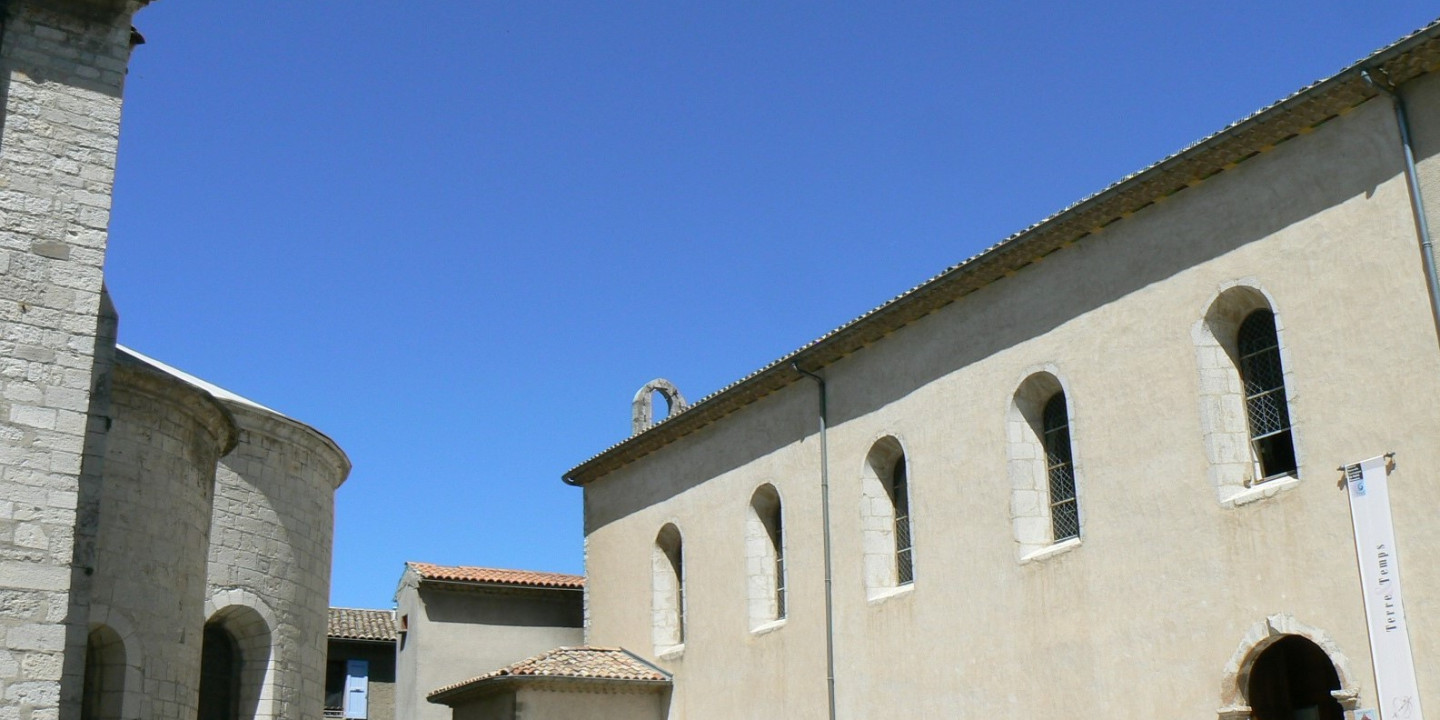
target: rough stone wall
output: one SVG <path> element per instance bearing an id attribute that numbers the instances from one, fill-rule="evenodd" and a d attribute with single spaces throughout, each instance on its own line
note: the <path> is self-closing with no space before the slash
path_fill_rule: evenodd
<path id="1" fill-rule="evenodd" d="M 269 698 L 270 709 L 262 703 L 256 716 L 304 720 L 321 718 L 323 710 L 329 586 L 333 536 L 334 490 L 348 473 L 348 461 L 333 443 L 297 423 L 233 402 L 229 406 L 242 432 L 236 449 L 221 461 L 217 474 L 207 581 L 210 596 L 237 590 L 248 591 L 273 613 L 272 655 L 261 698 Z"/>
<path id="2" fill-rule="evenodd" d="M 118 315 L 107 293 L 102 289 L 86 436 L 77 499 L 72 580 L 69 616 L 75 620 L 67 628 L 67 648 L 83 647 L 88 628 L 81 619 L 89 617 L 103 488 L 104 461 L 111 418 L 111 386 L 115 361 L 118 326 Z M 62 707 L 66 708 L 65 717 L 74 717 L 73 708 L 79 704 L 83 690 L 86 657 L 84 652 L 66 651 L 62 687 Z"/>
<path id="3" fill-rule="evenodd" d="M 72 601 L 72 585 L 84 570 L 72 567 L 77 509 L 94 374 L 97 322 L 124 73 L 130 50 L 129 18 L 140 2 L 128 2 L 108 11 L 90 7 L 84 20 L 56 10 L 68 3 L 11 2 L 0 37 L 0 254 L 0 637 L 0 717 L 53 718 L 62 715 L 61 682 L 66 651 L 82 658 L 87 620 L 82 596 Z M 79 687 L 66 687 L 66 700 L 76 697 Z M 79 706 L 66 702 L 66 718 Z M 67 671 L 78 678 L 78 666 Z"/>
<path id="4" fill-rule="evenodd" d="M 115 368 L 112 392 L 113 423 L 108 436 L 93 592 L 94 618 L 120 631 L 128 663 L 144 672 L 135 697 L 127 698 L 124 718 L 192 720 L 196 714 L 206 592 L 205 578 L 216 460 L 233 444 L 234 428 L 229 416 L 207 395 L 161 374 L 122 362 Z"/>

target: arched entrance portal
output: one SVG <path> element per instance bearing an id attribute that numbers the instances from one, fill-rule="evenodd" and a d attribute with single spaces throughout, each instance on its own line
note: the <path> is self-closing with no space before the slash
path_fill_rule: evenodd
<path id="1" fill-rule="evenodd" d="M 1285 635 L 1263 649 L 1252 665 L 1246 694 L 1254 720 L 1344 720 L 1344 711 L 1332 693 L 1342 688 L 1338 672 L 1324 650 L 1306 638 L 1296 635 Z"/>
<path id="2" fill-rule="evenodd" d="M 201 673 L 198 720 L 239 720 L 239 707 L 241 655 L 237 644 L 229 632 L 219 623 L 213 622 L 205 625 L 202 646 Z"/>

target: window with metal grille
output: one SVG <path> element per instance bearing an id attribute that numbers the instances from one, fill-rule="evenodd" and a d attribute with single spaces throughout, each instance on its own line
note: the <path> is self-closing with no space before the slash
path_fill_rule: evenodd
<path id="1" fill-rule="evenodd" d="M 786 617 L 786 580 L 781 507 L 777 502 L 771 519 L 771 523 L 767 523 L 774 556 L 774 575 L 776 614 L 776 619 L 782 619 Z"/>
<path id="2" fill-rule="evenodd" d="M 1079 536 L 1078 508 L 1066 400 L 1063 392 L 1057 392 L 1047 402 L 1042 412 L 1043 442 L 1045 451 L 1053 541 L 1057 542 Z"/>
<path id="3" fill-rule="evenodd" d="M 672 550 L 666 552 L 671 563 L 675 586 L 674 595 L 674 609 L 675 637 L 677 645 L 685 642 L 685 619 L 684 615 L 685 601 L 685 587 L 682 549 L 678 540 Z"/>
<path id="4" fill-rule="evenodd" d="M 905 584 L 913 582 L 914 577 L 913 560 L 913 552 L 909 511 L 907 474 L 905 458 L 902 454 L 896 461 L 891 474 L 891 497 L 894 513 L 894 533 L 896 548 L 896 584 Z"/>
<path id="5" fill-rule="evenodd" d="M 1244 386 L 1251 444 L 1261 477 L 1267 479 L 1294 473 L 1297 469 L 1281 359 L 1273 311 L 1262 309 L 1250 313 L 1240 325 L 1237 335 L 1240 374 Z"/>

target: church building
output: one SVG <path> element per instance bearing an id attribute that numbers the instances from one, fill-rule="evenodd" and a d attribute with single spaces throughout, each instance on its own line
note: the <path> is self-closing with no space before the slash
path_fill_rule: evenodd
<path id="1" fill-rule="evenodd" d="M 1433 24 L 1014 235 L 815 341 L 688 407 L 676 398 L 669 416 L 649 423 L 651 388 L 674 394 L 667 382 L 641 391 L 634 435 L 570 470 L 564 480 L 584 490 L 588 645 L 626 648 L 663 670 L 673 685 L 657 719 L 1039 717 L 1396 720 L 1440 712 L 1440 338 L 1433 235 L 1440 222 L 1440 30 Z"/>

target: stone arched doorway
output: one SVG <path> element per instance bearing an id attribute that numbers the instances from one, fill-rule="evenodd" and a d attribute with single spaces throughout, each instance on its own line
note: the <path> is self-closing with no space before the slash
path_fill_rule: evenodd
<path id="1" fill-rule="evenodd" d="M 205 626 L 203 637 L 198 719 L 203 720 L 239 720 L 240 673 L 242 660 L 238 644 L 228 630 L 219 623 L 212 622 Z"/>
<path id="2" fill-rule="evenodd" d="M 1325 652 L 1314 643 L 1299 635 L 1285 635 L 1260 652 L 1251 668 L 1246 695 L 1253 720 L 1344 720 L 1344 710 L 1332 694 L 1341 689 L 1338 673 Z"/>
<path id="3" fill-rule="evenodd" d="M 1288 614 L 1276 614 L 1252 627 L 1227 665 L 1221 686 L 1223 704 L 1218 716 L 1220 720 L 1351 720 L 1359 703 L 1359 688 L 1347 658 L 1324 631 L 1300 622 Z"/>
<path id="4" fill-rule="evenodd" d="M 204 628 L 202 647 L 199 720 L 256 720 L 273 717 L 269 705 L 273 689 L 270 685 L 272 652 L 270 625 L 258 609 L 244 605 L 229 605 L 214 612 Z"/>

